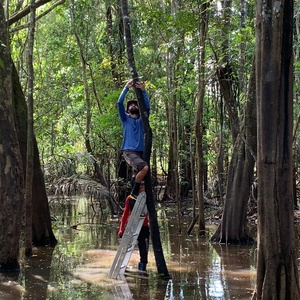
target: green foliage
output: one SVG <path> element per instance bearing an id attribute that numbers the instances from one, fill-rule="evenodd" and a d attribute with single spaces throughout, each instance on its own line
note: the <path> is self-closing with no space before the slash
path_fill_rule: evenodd
<path id="1" fill-rule="evenodd" d="M 91 121 L 89 137 L 93 153 L 102 164 L 103 170 L 109 170 L 111 161 L 115 166 L 122 139 L 122 130 L 117 111 L 116 103 L 120 92 L 129 76 L 122 32 L 119 3 L 113 1 L 88 0 L 90 1 L 75 1 L 74 5 L 66 2 L 41 18 L 37 23 L 34 57 L 35 79 L 35 130 L 44 166 L 57 165 L 50 168 L 54 173 L 70 172 L 70 167 L 63 168 L 57 166 L 67 166 L 66 162 L 80 153 L 85 154 L 87 106 L 83 77 L 82 60 L 86 63 L 86 75 L 91 106 Z M 167 107 L 171 104 L 174 96 L 177 100 L 176 109 L 181 160 L 189 160 L 189 155 L 194 155 L 194 127 L 198 86 L 198 62 L 200 31 L 200 3 L 196 1 L 184 1 L 177 7 L 171 6 L 171 2 L 152 1 L 130 3 L 131 26 L 135 57 L 138 73 L 147 84 L 151 105 L 150 123 L 153 133 L 153 145 L 160 165 L 166 166 L 168 161 L 170 132 Z M 215 75 L 216 69 L 227 54 L 237 81 L 240 68 L 240 45 L 245 44 L 245 81 L 249 78 L 254 47 L 254 3 L 248 2 L 248 16 L 244 27 L 240 27 L 240 2 L 233 2 L 229 27 L 225 31 L 223 11 L 214 2 L 209 5 L 209 29 L 207 37 L 205 60 L 206 94 L 204 106 L 203 124 L 205 128 L 205 157 L 212 171 L 216 168 L 216 157 L 219 150 L 219 133 L 222 127 L 225 133 L 226 143 L 230 145 L 228 120 L 220 125 L 220 115 L 223 110 L 219 88 Z M 27 29 L 13 32 L 11 46 L 13 58 L 17 67 L 26 93 L 26 45 Z M 92 162 L 87 161 L 74 165 L 75 169 L 88 169 L 92 167 Z M 107 9 L 111 7 L 112 17 L 111 29 L 107 21 Z M 75 35 L 75 31 L 83 47 L 82 58 Z M 49 4 L 38 9 L 38 14 L 51 6 Z M 12 1 L 11 10 L 17 9 L 17 1 Z M 242 108 L 244 93 L 238 92 Z M 224 41 L 228 38 L 229 49 L 224 49 Z M 113 178 L 118 171 L 108 174 Z M 26 23 L 26 17 L 18 23 Z"/>
<path id="2" fill-rule="evenodd" d="M 95 146 L 98 152 L 102 152 L 104 151 L 110 153 L 113 148 L 115 152 L 120 148 L 122 139 L 122 129 L 118 114 L 116 105 L 119 94 L 118 90 L 107 95 L 103 98 L 102 103 L 102 114 L 94 114 L 93 121 L 93 129 L 94 135 L 102 140 L 106 140 L 105 144 L 100 143 Z M 112 136 L 114 138 L 108 138 Z"/>

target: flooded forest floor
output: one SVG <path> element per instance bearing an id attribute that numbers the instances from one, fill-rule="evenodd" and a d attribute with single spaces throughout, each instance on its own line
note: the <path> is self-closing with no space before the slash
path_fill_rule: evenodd
<path id="1" fill-rule="evenodd" d="M 120 217 L 112 219 L 108 214 L 101 214 L 99 208 L 85 198 L 51 199 L 50 204 L 53 230 L 58 242 L 57 247 L 33 248 L 34 255 L 30 258 L 21 257 L 22 268 L 19 274 L 0 274 L 0 299 L 53 299 L 57 300 L 74 299 L 85 299 L 116 300 L 120 299 L 157 300 L 185 299 L 189 300 L 200 299 L 250 299 L 254 289 L 256 276 L 255 265 L 256 245 L 248 246 L 226 246 L 210 244 L 209 239 L 214 232 L 220 219 L 222 209 L 215 203 L 210 203 L 207 210 L 206 225 L 207 233 L 205 237 L 196 237 L 196 226 L 188 236 L 186 232 L 192 220 L 192 214 L 188 209 L 182 217 L 183 229 L 179 235 L 175 204 L 169 205 L 158 204 L 157 210 L 163 253 L 171 279 L 165 280 L 158 277 L 153 249 L 150 240 L 149 262 L 147 268 L 149 277 L 127 277 L 123 280 L 114 280 L 107 277 L 115 256 L 119 242 L 117 234 L 119 226 Z M 128 265 L 128 269 L 135 270 L 139 261 L 138 249 L 135 249 Z M 251 223 L 255 224 L 253 213 Z"/>

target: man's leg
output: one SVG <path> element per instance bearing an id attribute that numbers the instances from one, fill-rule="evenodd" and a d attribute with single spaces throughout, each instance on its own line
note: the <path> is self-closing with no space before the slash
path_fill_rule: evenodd
<path id="1" fill-rule="evenodd" d="M 129 201 L 130 211 L 132 211 L 136 201 L 137 197 L 129 197 Z M 146 183 L 142 182 L 141 181 L 139 189 L 139 193 L 140 193 L 145 191 L 145 184 Z"/>
<path id="2" fill-rule="evenodd" d="M 137 173 L 135 177 L 135 181 L 131 192 L 131 196 L 132 194 L 136 199 L 139 193 L 141 183 L 146 175 L 149 169 L 148 165 L 144 165 L 141 170 Z"/>
<path id="3" fill-rule="evenodd" d="M 135 180 L 130 194 L 133 198 L 137 198 L 137 197 L 139 193 L 140 185 L 147 173 L 149 169 L 148 165 L 142 158 L 142 152 L 128 151 L 123 151 L 123 154 L 124 158 L 128 165 L 130 165 L 137 173 L 135 176 Z"/>
<path id="4" fill-rule="evenodd" d="M 147 226 L 142 226 L 138 239 L 138 245 L 140 256 L 140 262 L 138 265 L 138 269 L 142 271 L 146 271 L 146 269 L 148 261 L 149 240 L 149 227 Z"/>

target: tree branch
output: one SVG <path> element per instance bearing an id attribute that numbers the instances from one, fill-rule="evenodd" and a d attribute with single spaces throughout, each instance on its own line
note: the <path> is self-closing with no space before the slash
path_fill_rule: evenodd
<path id="1" fill-rule="evenodd" d="M 22 10 L 18 12 L 17 12 L 9 18 L 8 23 L 9 26 L 15 23 L 30 13 L 30 6 L 27 6 Z M 37 17 L 36 20 L 37 20 L 48 13 L 52 10 L 57 6 L 64 3 L 65 1 L 66 0 L 61 0 L 59 1 L 58 1 L 52 6 L 47 10 Z M 37 8 L 49 2 L 51 2 L 51 0 L 41 0 L 36 2 L 36 8 Z M 27 23 L 25 27 L 29 27 Z"/>

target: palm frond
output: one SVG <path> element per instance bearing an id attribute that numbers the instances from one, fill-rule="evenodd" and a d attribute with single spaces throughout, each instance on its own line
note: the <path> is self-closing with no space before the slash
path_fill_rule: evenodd
<path id="1" fill-rule="evenodd" d="M 86 197 L 98 200 L 109 197 L 109 192 L 107 188 L 98 182 L 92 179 L 89 175 L 85 174 L 75 174 L 68 177 L 62 177 L 52 184 L 52 187 L 54 191 L 55 195 L 74 196 L 84 195 Z"/>

